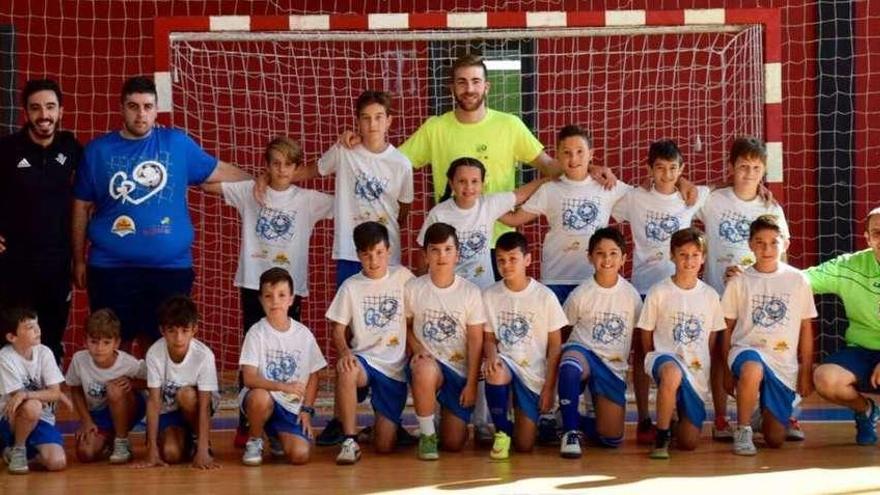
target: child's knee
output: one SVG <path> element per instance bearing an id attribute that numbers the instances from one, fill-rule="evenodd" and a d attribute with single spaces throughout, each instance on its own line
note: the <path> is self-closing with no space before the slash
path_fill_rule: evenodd
<path id="1" fill-rule="evenodd" d="M 111 383 L 107 385 L 107 398 L 108 402 L 113 403 L 117 403 L 126 400 L 131 392 L 123 389 L 123 388 Z"/>
<path id="2" fill-rule="evenodd" d="M 534 449 L 535 443 L 535 439 L 533 438 L 515 437 L 513 442 L 514 450 L 521 453 L 531 453 Z"/>
<path id="3" fill-rule="evenodd" d="M 188 387 L 183 387 L 178 390 L 176 395 L 178 403 L 182 408 L 190 409 L 196 407 L 198 402 L 198 393 L 195 387 L 187 386 Z"/>
<path id="4" fill-rule="evenodd" d="M 17 418 L 27 421 L 34 421 L 39 420 L 42 412 L 42 404 L 39 400 L 29 399 L 21 403 L 16 413 Z"/>
<path id="5" fill-rule="evenodd" d="M 763 378 L 763 367 L 760 363 L 753 361 L 747 361 L 741 365 L 739 372 L 738 382 L 743 382 L 747 384 L 758 384 Z"/>
<path id="6" fill-rule="evenodd" d="M 48 471 L 59 471 L 65 469 L 67 464 L 66 456 L 64 450 L 60 445 L 52 445 L 50 446 L 41 446 L 40 451 L 40 462 Z"/>
<path id="7" fill-rule="evenodd" d="M 183 451 L 182 446 L 178 444 L 178 442 L 172 440 L 164 442 L 162 446 L 162 457 L 164 461 L 170 464 L 180 463 L 183 459 Z"/>
<path id="8" fill-rule="evenodd" d="M 663 365 L 659 371 L 660 383 L 657 385 L 662 388 L 678 388 L 682 379 L 682 373 L 678 366 L 674 364 L 669 363 L 664 365 Z"/>
<path id="9" fill-rule="evenodd" d="M 274 406 L 274 401 L 270 393 L 263 389 L 252 389 L 247 393 L 246 402 L 246 409 L 250 410 L 253 409 L 261 411 L 266 410 Z"/>
<path id="10" fill-rule="evenodd" d="M 623 435 L 612 436 L 608 436 L 599 434 L 597 440 L 600 445 L 607 448 L 617 448 L 621 446 L 623 442 Z"/>

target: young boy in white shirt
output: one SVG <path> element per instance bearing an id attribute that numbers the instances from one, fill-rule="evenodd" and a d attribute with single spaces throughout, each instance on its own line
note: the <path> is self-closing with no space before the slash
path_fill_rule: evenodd
<path id="1" fill-rule="evenodd" d="M 657 284 L 649 290 L 637 324 L 646 351 L 645 364 L 657 384 L 657 430 L 654 448 L 650 454 L 652 459 L 665 459 L 669 457 L 670 429 L 673 413 L 677 410 L 679 419 L 676 434 L 677 446 L 683 450 L 693 450 L 697 445 L 705 415 L 705 402 L 709 399 L 710 352 L 719 332 L 726 329 L 718 295 L 713 289 L 698 278 L 706 253 L 706 236 L 698 229 L 690 227 L 675 232 L 670 239 L 670 251 L 676 269 L 673 275 Z"/>
<path id="2" fill-rule="evenodd" d="M 199 314 L 195 304 L 188 296 L 174 296 L 163 303 L 157 311 L 162 337 L 150 347 L 146 355 L 148 396 L 146 422 L 147 426 L 147 459 L 137 467 L 154 467 L 183 462 L 192 459 L 192 466 L 201 469 L 213 469 L 218 467 L 210 451 L 210 422 L 218 398 L 218 384 L 214 354 L 208 346 L 194 338 L 198 327 Z"/>
<path id="3" fill-rule="evenodd" d="M 817 315 L 810 283 L 800 271 L 780 261 L 780 254 L 785 251 L 788 241 L 783 236 L 779 219 L 772 215 L 762 215 L 750 224 L 749 245 L 755 257 L 755 263 L 728 281 L 722 300 L 724 315 L 727 321 L 723 349 L 728 365 L 725 383 L 728 392 L 736 396 L 738 425 L 734 434 L 733 452 L 738 455 L 754 455 L 758 452 L 753 441 L 751 418 L 759 404 L 763 437 L 768 447 L 778 448 L 784 443 L 796 396 L 806 397 L 812 390 L 812 371 L 814 340 L 812 321 Z"/>
<path id="4" fill-rule="evenodd" d="M 526 270 L 531 261 L 526 238 L 519 232 L 508 232 L 499 237 L 495 247 L 496 262 L 503 279 L 482 292 L 488 323 L 484 339 L 486 390 L 487 401 L 496 431 L 490 458 L 498 460 L 508 459 L 512 436 L 515 449 L 519 452 L 530 452 L 535 444 L 539 414 L 549 412 L 554 405 L 556 378 L 560 356 L 561 342 L 560 329 L 569 323 L 553 291 L 526 275 Z M 508 417 L 511 387 L 514 393 L 515 424 L 511 423 Z"/>
<path id="5" fill-rule="evenodd" d="M 407 318 L 407 346 L 410 350 L 410 381 L 415 411 L 420 430 L 418 457 L 424 460 L 433 460 L 439 457 L 434 420 L 434 412 L 438 401 L 442 408 L 440 419 L 440 437 L 444 450 L 456 452 L 462 449 L 468 438 L 468 427 L 477 397 L 478 377 L 482 358 L 483 328 L 486 321 L 479 287 L 455 273 L 459 254 L 459 242 L 454 227 L 438 221 L 427 228 L 424 234 L 424 249 L 429 273 L 406 283 L 404 304 Z"/>
<path id="6" fill-rule="evenodd" d="M 276 267 L 268 270 L 260 276 L 260 299 L 266 316 L 255 324 L 246 335 L 239 362 L 244 385 L 240 395 L 240 407 L 249 420 L 249 436 L 242 459 L 243 464 L 251 466 L 261 465 L 263 458 L 263 433 L 268 434 L 274 455 L 284 455 L 292 464 L 305 464 L 310 460 L 312 432 L 311 424 L 319 380 L 318 371 L 326 367 L 326 362 L 314 337 L 308 328 L 288 316 L 288 310 L 293 303 L 294 281 L 286 270 Z"/>
<path id="7" fill-rule="evenodd" d="M 55 424 L 56 402 L 61 401 L 70 407 L 71 403 L 59 387 L 64 379 L 51 350 L 40 342 L 41 331 L 35 313 L 24 308 L 12 307 L 0 311 L 0 331 L 3 335 L 5 344 L 0 351 L 0 443 L 6 446 L 3 455 L 9 474 L 28 474 L 31 459 L 50 471 L 63 470 L 66 466 L 66 458 L 61 435 Z"/>
<path id="8" fill-rule="evenodd" d="M 336 460 L 337 464 L 355 464 L 362 454 L 356 440 L 356 406 L 370 393 L 375 416 L 373 445 L 376 452 L 389 454 L 393 449 L 407 394 L 405 373 L 406 359 L 406 328 L 404 304 L 404 286 L 414 276 L 406 267 L 389 267 L 390 247 L 386 226 L 370 220 L 354 228 L 353 236 L 362 271 L 344 281 L 325 314 L 331 322 L 333 341 L 337 351 L 336 406 L 345 437 Z"/>
<path id="9" fill-rule="evenodd" d="M 94 312 L 88 317 L 85 327 L 87 349 L 74 353 L 65 379 L 70 388 L 74 407 L 80 418 L 80 426 L 75 436 L 77 458 L 81 462 L 91 462 L 108 457 L 111 464 L 123 464 L 131 461 L 132 453 L 128 435 L 132 428 L 144 418 L 146 407 L 144 392 L 146 385 L 146 367 L 144 361 L 118 349 L 121 341 L 120 321 L 111 309 L 102 309 Z"/>
<path id="10" fill-rule="evenodd" d="M 584 432 L 590 440 L 606 447 L 618 447 L 623 441 L 626 401 L 626 378 L 635 325 L 642 303 L 638 293 L 619 273 L 626 260 L 626 245 L 622 234 L 615 228 L 605 227 L 595 231 L 589 240 L 588 254 L 595 271 L 594 275 L 575 289 L 566 300 L 563 309 L 572 327 L 571 334 L 562 349 L 558 380 L 558 393 L 564 433 L 559 452 L 563 458 L 578 458 L 582 456 L 581 446 Z M 595 418 L 582 418 L 578 411 L 579 399 L 585 388 L 592 396 L 596 414 Z"/>

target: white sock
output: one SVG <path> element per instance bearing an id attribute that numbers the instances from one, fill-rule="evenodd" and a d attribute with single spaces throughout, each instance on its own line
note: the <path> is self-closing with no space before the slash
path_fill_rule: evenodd
<path id="1" fill-rule="evenodd" d="M 426 416 L 417 416 L 418 425 L 419 423 L 420 434 L 425 435 L 434 435 L 436 431 L 434 423 L 434 415 L 433 414 Z"/>

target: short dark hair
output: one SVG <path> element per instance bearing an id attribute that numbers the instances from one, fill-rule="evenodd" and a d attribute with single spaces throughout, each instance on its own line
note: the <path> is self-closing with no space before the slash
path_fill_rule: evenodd
<path id="1" fill-rule="evenodd" d="M 771 214 L 765 214 L 758 217 L 750 224 L 749 233 L 749 241 L 759 232 L 763 230 L 771 230 L 776 232 L 777 234 L 782 235 L 782 231 L 778 216 Z"/>
<path id="2" fill-rule="evenodd" d="M 357 98 L 355 106 L 355 115 L 360 116 L 361 112 L 368 106 L 372 104 L 378 104 L 383 106 L 387 115 L 392 115 L 392 98 L 390 94 L 384 91 L 366 90 Z"/>
<path id="3" fill-rule="evenodd" d="M 154 97 L 157 96 L 157 91 L 156 86 L 153 80 L 145 76 L 135 76 L 126 80 L 122 87 L 120 99 L 123 103 L 129 95 L 137 93 L 152 94 Z"/>
<path id="4" fill-rule="evenodd" d="M 626 253 L 626 243 L 623 234 L 618 229 L 611 227 L 605 227 L 596 230 L 589 239 L 588 246 L 588 253 L 592 254 L 594 250 L 602 240 L 607 239 L 613 241 L 620 249 L 622 253 Z"/>
<path id="5" fill-rule="evenodd" d="M 424 249 L 427 250 L 428 246 L 432 244 L 441 244 L 452 238 L 457 251 L 460 247 L 459 241 L 456 230 L 453 226 L 442 222 L 437 222 L 429 226 L 426 230 L 424 237 Z"/>
<path id="6" fill-rule="evenodd" d="M 287 283 L 290 289 L 291 293 L 293 293 L 294 287 L 293 279 L 290 273 L 285 269 L 278 267 L 274 267 L 265 271 L 260 275 L 259 282 L 259 288 L 262 292 L 263 287 L 267 285 L 271 286 L 280 283 Z"/>
<path id="7" fill-rule="evenodd" d="M 742 136 L 735 139 L 731 147 L 728 160 L 731 165 L 735 164 L 739 158 L 758 158 L 766 167 L 767 161 L 767 150 L 764 142 L 757 138 L 746 136 Z"/>
<path id="8" fill-rule="evenodd" d="M 649 167 L 653 167 L 656 160 L 660 159 L 672 161 L 676 161 L 680 164 L 683 163 L 683 156 L 676 142 L 671 139 L 664 139 L 650 143 L 647 163 Z"/>
<path id="9" fill-rule="evenodd" d="M 187 327 L 198 324 L 199 316 L 197 307 L 195 303 L 189 296 L 183 295 L 176 295 L 171 297 L 162 303 L 157 310 L 158 322 L 161 328 Z"/>
<path id="10" fill-rule="evenodd" d="M 62 93 L 59 84 L 54 80 L 46 78 L 47 79 L 33 79 L 26 82 L 22 92 L 22 101 L 23 107 L 27 107 L 29 98 L 34 94 L 41 91 L 48 90 L 54 92 L 58 101 L 60 107 L 62 104 Z"/>
<path id="11" fill-rule="evenodd" d="M 86 322 L 86 335 L 91 338 L 104 338 L 117 339 L 121 337 L 121 323 L 119 319 L 112 309 L 106 308 L 96 310 L 90 314 Z"/>
<path id="12" fill-rule="evenodd" d="M 557 135 L 557 145 L 569 137 L 581 137 L 587 144 L 588 148 L 593 149 L 593 142 L 591 134 L 585 129 L 577 125 L 566 125 L 560 129 Z"/>
<path id="13" fill-rule="evenodd" d="M 496 252 L 499 250 L 508 251 L 512 251 L 519 248 L 523 254 L 528 254 L 528 242 L 526 238 L 522 233 L 514 231 L 504 233 L 496 240 Z"/>
<path id="14" fill-rule="evenodd" d="M 0 330 L 5 338 L 3 344 L 8 343 L 7 335 L 11 334 L 16 337 L 19 324 L 27 320 L 37 319 L 36 312 L 28 308 L 17 306 L 13 306 L 0 309 Z"/>
<path id="15" fill-rule="evenodd" d="M 369 221 L 360 224 L 353 229 L 353 239 L 357 252 L 365 252 L 380 243 L 384 243 L 386 247 L 390 247 L 389 237 L 387 228 L 379 222 Z"/>
<path id="16" fill-rule="evenodd" d="M 458 57 L 452 64 L 449 71 L 449 79 L 451 83 L 455 83 L 455 74 L 459 69 L 469 67 L 481 67 L 483 71 L 483 75 L 484 79 L 488 80 L 488 70 L 482 55 L 471 53 L 467 53 Z"/>
<path id="17" fill-rule="evenodd" d="M 675 250 L 689 244 L 695 244 L 705 255 L 707 252 L 707 239 L 705 234 L 699 229 L 695 227 L 688 227 L 675 232 L 670 239 L 670 253 L 674 253 Z"/>

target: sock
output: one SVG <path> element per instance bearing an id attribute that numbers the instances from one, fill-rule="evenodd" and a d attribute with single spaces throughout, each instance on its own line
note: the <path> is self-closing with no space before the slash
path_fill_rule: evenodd
<path id="1" fill-rule="evenodd" d="M 486 383 L 486 396 L 490 414 L 497 431 L 502 431 L 509 435 L 512 435 L 513 429 L 513 425 L 507 416 L 509 401 L 510 385 L 494 385 Z"/>
<path id="2" fill-rule="evenodd" d="M 433 414 L 426 416 L 416 416 L 417 419 L 421 435 L 428 435 L 426 436 L 434 435 L 436 431 L 434 421 L 434 415 Z"/>
<path id="3" fill-rule="evenodd" d="M 583 388 L 583 384 L 581 378 L 583 371 L 580 364 L 575 360 L 567 359 L 563 360 L 559 368 L 558 385 L 559 404 L 562 415 L 562 423 L 563 431 L 566 432 L 578 429 L 578 425 L 580 421 L 580 414 L 578 410 L 579 401 L 579 397 Z"/>
<path id="4" fill-rule="evenodd" d="M 669 441 L 671 434 L 670 429 L 662 429 L 658 428 L 656 431 L 655 447 L 659 448 L 667 445 Z"/>

